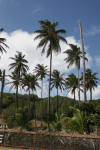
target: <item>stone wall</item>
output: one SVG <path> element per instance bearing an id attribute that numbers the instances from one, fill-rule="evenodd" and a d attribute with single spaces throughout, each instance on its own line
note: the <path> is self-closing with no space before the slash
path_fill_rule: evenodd
<path id="1" fill-rule="evenodd" d="M 50 149 L 52 150 L 54 146 L 54 150 L 93 150 L 97 150 L 97 145 L 97 139 L 95 139 L 83 138 L 77 137 L 73 138 L 75 137 L 58 136 L 54 136 L 54 134 L 49 135 L 43 134 L 38 134 L 40 133 L 35 134 L 21 133 L 23 132 L 15 133 L 10 133 L 6 132 L 4 136 L 4 139 L 3 144 L 14 145 L 14 146 L 18 146 L 33 147 L 46 149 Z M 100 150 L 100 139 L 98 139 L 98 145 L 99 149 L 98 150 L 99 150 Z M 75 142 L 75 145 L 74 144 Z M 75 149 L 74 148 L 75 146 Z"/>

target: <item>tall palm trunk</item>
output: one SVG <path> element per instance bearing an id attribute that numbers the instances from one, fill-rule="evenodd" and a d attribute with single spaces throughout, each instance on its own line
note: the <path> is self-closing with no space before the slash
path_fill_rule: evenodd
<path id="1" fill-rule="evenodd" d="M 0 103 L 0 110 L 1 108 L 3 95 L 4 84 L 5 78 L 5 70 L 3 70 L 3 74 L 2 81 L 1 90 Z"/>
<path id="2" fill-rule="evenodd" d="M 29 91 L 29 96 L 28 107 L 28 117 L 30 113 L 30 88 Z"/>
<path id="3" fill-rule="evenodd" d="M 92 88 L 90 88 L 90 100 L 92 104 Z"/>
<path id="4" fill-rule="evenodd" d="M 80 105 L 80 86 L 79 73 L 79 69 L 77 69 L 78 75 L 78 90 L 79 102 L 79 107 Z"/>
<path id="5" fill-rule="evenodd" d="M 36 112 L 35 103 L 35 99 L 34 102 L 34 108 L 33 106 L 34 113 L 35 125 L 36 127 Z M 34 96 L 34 90 L 33 92 L 33 98 Z"/>
<path id="6" fill-rule="evenodd" d="M 18 84 L 17 82 L 16 91 L 16 97 L 17 109 L 18 111 Z"/>
<path id="7" fill-rule="evenodd" d="M 15 119 L 16 110 L 17 102 L 17 98 L 18 94 L 16 93 L 18 93 L 17 88 L 17 84 L 16 86 L 16 90 L 15 103 L 15 108 L 14 113 L 14 117 Z M 17 110 L 18 110 L 18 109 L 17 108 Z"/>
<path id="8" fill-rule="evenodd" d="M 48 115 L 50 115 L 50 90 L 51 78 L 51 71 L 52 59 L 52 51 L 51 49 L 50 62 L 50 70 L 49 83 L 49 91 L 48 104 Z M 50 129 L 50 123 L 48 121 L 48 129 Z"/>
<path id="9" fill-rule="evenodd" d="M 57 114 L 58 112 L 58 87 L 57 89 Z"/>
<path id="10" fill-rule="evenodd" d="M 74 91 L 74 106 L 75 104 L 75 89 Z"/>
<path id="11" fill-rule="evenodd" d="M 42 78 L 42 82 L 41 95 L 41 130 L 42 128 L 42 124 L 43 114 L 42 109 L 43 111 L 43 102 L 42 97 L 43 85 L 43 80 Z"/>
<path id="12" fill-rule="evenodd" d="M 84 100 L 86 103 L 86 88 L 85 81 L 86 83 L 85 76 L 85 60 L 84 47 L 83 41 L 82 30 L 81 23 L 79 19 L 80 34 L 81 42 L 83 55 L 83 77 L 84 91 Z"/>

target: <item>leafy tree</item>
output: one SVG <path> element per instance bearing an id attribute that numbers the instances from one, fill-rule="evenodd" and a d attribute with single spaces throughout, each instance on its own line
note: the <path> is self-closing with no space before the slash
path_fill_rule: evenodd
<path id="1" fill-rule="evenodd" d="M 43 67 L 45 66 L 42 64 L 43 65 L 37 64 L 37 65 L 34 70 L 34 72 L 35 72 L 37 77 L 39 77 L 39 75 L 42 82 L 41 89 L 41 127 L 42 129 L 42 124 L 43 112 L 42 113 L 43 109 L 43 102 L 42 98 L 43 84 L 43 78 L 45 78 L 45 75 L 49 75 L 46 73 L 50 71 L 47 71 L 46 67 L 48 66 Z"/>
<path id="2" fill-rule="evenodd" d="M 62 93 L 62 88 L 64 90 L 63 85 L 65 85 L 65 83 L 63 81 L 65 81 L 63 77 L 64 74 L 63 74 L 60 76 L 60 71 L 56 70 L 53 71 L 53 74 L 51 74 L 52 75 L 52 78 L 51 78 L 51 85 L 53 86 L 51 87 L 51 91 L 53 87 L 55 86 L 57 90 L 57 105 L 56 106 L 57 106 L 57 113 L 58 113 L 58 87 L 59 87 Z M 47 79 L 47 81 L 50 79 Z M 53 84 L 53 85 L 52 84 Z"/>
<path id="3" fill-rule="evenodd" d="M 6 40 L 5 38 L 0 38 L 0 51 L 3 55 L 3 51 L 6 52 L 7 52 L 3 46 L 2 45 L 6 46 L 4 47 L 10 48 L 5 44 Z M 3 27 L 2 29 L 1 27 L 0 32 L 4 31 Z M 1 55 L 0 57 L 1 59 Z"/>
<path id="4" fill-rule="evenodd" d="M 72 95 L 73 93 L 74 95 L 74 105 L 75 103 L 75 91 L 78 87 L 78 78 L 76 78 L 76 77 L 73 73 L 67 76 L 69 77 L 67 78 L 66 79 L 65 86 L 67 87 L 64 89 L 68 89 L 67 95 L 71 90 Z M 79 90 L 84 91 L 82 89 Z"/>
<path id="5" fill-rule="evenodd" d="M 51 73 L 52 57 L 52 51 L 54 51 L 57 55 L 59 51 L 60 52 L 61 52 L 61 48 L 59 43 L 60 41 L 60 40 L 66 43 L 67 43 L 66 39 L 59 35 L 59 33 L 66 33 L 66 31 L 64 29 L 56 30 L 56 28 L 58 24 L 58 22 L 54 22 L 52 23 L 48 20 L 42 21 L 44 20 L 40 20 L 39 22 L 41 26 L 41 30 L 38 30 L 33 33 L 37 33 L 38 34 L 35 38 L 34 40 L 38 39 L 42 39 L 41 40 L 38 45 L 37 48 L 43 47 L 41 54 L 44 54 L 46 47 L 47 44 L 49 43 L 47 51 L 47 57 L 50 56 L 50 69 L 49 84 L 49 90 L 48 105 L 48 114 L 50 114 L 50 87 L 51 77 Z M 48 124 L 48 128 L 50 128 L 49 126 L 49 122 Z"/>
<path id="6" fill-rule="evenodd" d="M 8 75 L 5 75 L 5 70 L 1 71 L 0 69 L 0 77 L 1 85 L 1 89 L 0 102 L 0 110 L 2 105 L 3 92 L 5 84 L 6 79 L 8 82 L 8 80 L 4 77 Z"/>
<path id="7" fill-rule="evenodd" d="M 28 116 L 30 112 L 30 89 L 33 89 L 31 90 L 35 89 L 36 90 L 35 86 L 38 86 L 40 89 L 39 82 L 38 84 L 37 79 L 35 75 L 31 75 L 29 72 L 29 74 L 25 73 L 24 72 L 23 77 L 21 80 L 21 85 L 23 90 L 27 85 L 27 87 L 26 91 L 29 91 L 29 97 L 28 110 Z"/>
<path id="8" fill-rule="evenodd" d="M 29 62 L 25 59 L 23 58 L 26 56 L 21 54 L 23 53 L 15 51 L 19 54 L 14 56 L 16 57 L 15 58 L 11 57 L 9 58 L 11 59 L 15 61 L 15 62 L 10 64 L 9 66 L 12 66 L 8 69 L 11 70 L 13 67 L 14 69 L 14 73 L 15 71 L 17 75 L 18 73 L 18 79 L 21 78 L 22 74 L 26 72 L 29 68 L 27 65 L 24 64 Z M 17 111 L 18 109 L 18 96 L 17 97 Z M 16 85 L 17 91 L 18 89 L 18 85 Z M 18 94 L 18 92 L 16 93 Z"/>
<path id="9" fill-rule="evenodd" d="M 82 56 L 82 52 L 80 51 L 80 47 L 77 47 L 77 45 L 70 44 L 68 45 L 72 48 L 70 49 L 69 49 L 62 53 L 65 53 L 69 56 L 63 60 L 67 61 L 65 62 L 70 64 L 66 67 L 68 68 L 74 64 L 75 64 L 77 69 L 78 75 L 78 81 L 79 95 L 79 106 L 80 104 L 80 86 L 79 75 L 80 63 L 80 59 Z M 85 56 L 85 60 L 89 60 L 86 58 Z"/>
<path id="10" fill-rule="evenodd" d="M 15 110 L 14 115 L 15 117 L 16 107 L 16 106 L 18 98 L 18 85 L 22 85 L 20 84 L 21 78 L 18 77 L 18 73 L 17 75 L 16 72 L 12 72 L 12 75 L 7 75 L 14 81 L 6 83 L 6 86 L 8 84 L 12 84 L 9 91 L 10 92 L 14 86 L 15 90 L 16 88 L 16 92 L 15 105 Z M 18 111 L 18 106 L 17 109 Z"/>
<path id="11" fill-rule="evenodd" d="M 96 80 L 100 80 L 100 79 L 96 78 L 96 74 L 99 74 L 97 72 L 93 73 L 92 74 L 92 70 L 88 69 L 86 69 L 86 74 L 85 72 L 86 80 L 86 89 L 89 90 L 90 90 L 90 99 L 92 104 L 92 88 L 94 91 L 96 86 L 97 88 L 97 85 L 98 81 Z M 81 75 L 81 81 L 83 78 L 83 71 Z M 82 82 L 83 84 L 83 81 Z"/>
<path id="12" fill-rule="evenodd" d="M 78 132 L 79 133 L 83 134 L 84 129 L 83 122 L 84 121 L 83 118 L 84 120 L 83 112 L 80 111 L 80 110 L 73 107 L 70 107 L 70 109 L 74 111 L 74 114 L 72 118 L 69 117 L 68 116 L 64 122 L 66 123 L 64 129 L 66 132 L 70 131 L 74 131 L 74 130 Z"/>
<path id="13" fill-rule="evenodd" d="M 23 127 L 24 129 L 26 127 L 27 123 L 27 116 L 28 118 L 27 114 L 28 110 L 26 107 L 24 109 L 20 109 L 16 112 L 15 117 L 15 121 L 18 125 Z"/>

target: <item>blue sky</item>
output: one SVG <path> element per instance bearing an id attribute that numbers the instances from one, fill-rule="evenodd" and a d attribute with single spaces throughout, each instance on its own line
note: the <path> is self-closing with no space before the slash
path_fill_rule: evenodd
<path id="1" fill-rule="evenodd" d="M 100 78 L 100 49 L 99 51 L 100 43 L 100 21 L 99 17 L 100 11 L 99 7 L 100 5 L 100 1 L 98 0 L 93 1 L 93 0 L 89 1 L 71 0 L 53 0 L 49 1 L 45 0 L 7 0 L 0 0 L 0 28 L 4 28 L 4 32 L 0 33 L 0 37 L 3 37 L 7 39 L 6 44 L 10 47 L 7 49 L 7 53 L 0 53 L 1 58 L 0 63 L 0 69 L 6 69 L 6 75 L 10 74 L 14 70 L 9 71 L 8 65 L 13 62 L 9 57 L 14 57 L 17 51 L 21 51 L 22 53 L 28 61 L 28 65 L 30 69 L 29 73 L 32 73 L 38 63 L 50 67 L 50 57 L 46 58 L 46 53 L 41 57 L 41 49 L 35 49 L 40 40 L 34 41 L 35 36 L 37 36 L 32 33 L 36 30 L 40 29 L 40 25 L 37 21 L 48 19 L 52 22 L 59 22 L 57 29 L 64 29 L 68 32 L 62 36 L 67 39 L 68 43 L 72 44 L 76 44 L 77 46 L 81 47 L 80 32 L 78 21 L 79 19 L 81 22 L 83 34 L 84 48 L 87 54 L 86 55 L 89 61 L 86 64 L 86 68 L 90 68 L 94 72 L 98 72 L 97 78 Z M 61 53 L 56 56 L 54 52 L 52 58 L 52 70 L 57 69 L 61 74 L 65 73 L 64 74 L 65 79 L 70 73 L 74 73 L 77 77 L 77 70 L 74 64 L 70 69 L 67 69 L 67 65 L 65 61 L 63 61 L 68 55 L 62 53 L 69 48 L 68 46 L 61 42 L 60 41 L 61 49 Z M 48 86 L 49 82 L 46 82 L 47 76 L 44 80 L 43 89 L 43 97 L 48 97 Z M 93 92 L 93 99 L 100 98 L 100 81 L 97 88 Z M 51 97 L 56 96 L 57 92 L 55 88 L 51 92 Z M 12 85 L 6 85 L 3 92 L 9 92 L 9 87 Z M 38 97 L 41 97 L 41 89 L 37 88 L 37 93 Z M 59 95 L 66 96 L 67 92 L 67 90 L 61 93 L 59 89 Z M 90 90 L 87 93 L 87 99 L 90 100 Z M 81 64 L 80 75 L 83 70 L 82 59 Z M 75 96 L 70 93 L 67 96 L 72 98 Z M 19 89 L 19 93 L 24 94 L 25 92 Z M 81 92 L 81 100 L 85 99 Z M 78 95 L 76 90 L 76 100 L 78 100 Z M 15 93 L 15 89 L 12 89 L 11 93 Z M 41 85 L 41 81 L 39 81 L 40 87 Z"/>

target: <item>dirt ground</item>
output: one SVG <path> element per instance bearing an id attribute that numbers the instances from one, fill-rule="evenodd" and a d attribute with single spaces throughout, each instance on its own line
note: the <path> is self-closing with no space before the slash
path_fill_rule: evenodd
<path id="1" fill-rule="evenodd" d="M 0 150 L 5 150 L 9 149 L 10 150 L 47 150 L 49 149 L 44 149 L 32 148 L 34 147 L 27 148 L 23 147 L 23 148 L 19 146 L 15 148 L 16 147 L 9 145 L 11 146 L 6 146 L 2 145 L 2 147 L 0 144 Z"/>

